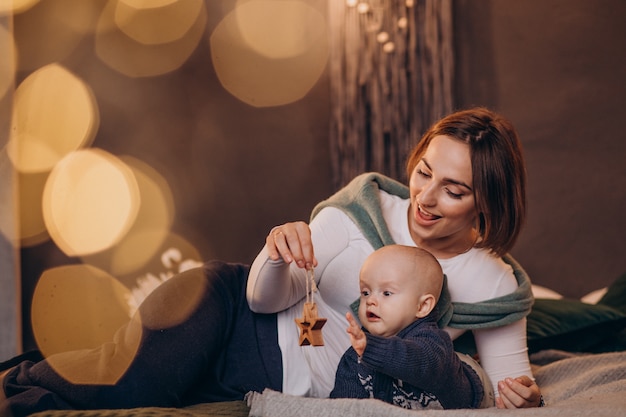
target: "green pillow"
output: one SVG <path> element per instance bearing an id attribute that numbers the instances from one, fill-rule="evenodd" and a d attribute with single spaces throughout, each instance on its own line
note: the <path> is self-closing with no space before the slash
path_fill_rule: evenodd
<path id="1" fill-rule="evenodd" d="M 527 333 L 529 353 L 533 353 L 545 349 L 557 349 L 572 352 L 582 352 L 597 353 L 601 352 L 626 350 L 626 274 L 623 274 L 609 286 L 606 293 L 597 304 L 593 305 L 570 299 L 536 299 L 531 311 L 527 318 Z M 460 352 L 475 355 L 476 349 L 471 332 L 466 332 L 454 341 L 455 349 Z"/>
<path id="2" fill-rule="evenodd" d="M 573 352 L 593 352 L 596 346 L 626 328 L 626 314 L 612 307 L 600 304 L 590 305 L 577 300 L 561 299 L 536 299 L 531 312 L 527 319 L 528 345 L 530 353 L 545 349 L 558 349 Z"/>
<path id="3" fill-rule="evenodd" d="M 595 352 L 622 350 L 626 349 L 626 313 L 610 306 L 600 304 L 590 305 L 577 300 L 563 299 L 536 299 L 531 311 L 527 318 L 527 331 L 529 354 L 546 349 L 555 349 L 573 352 Z M 476 353 L 472 332 L 467 332 L 454 341 L 455 350 L 472 355 Z"/>
<path id="4" fill-rule="evenodd" d="M 626 314 L 626 273 L 621 276 L 609 286 L 606 292 L 603 297 L 599 300 L 598 304 L 609 306 L 619 310 Z"/>

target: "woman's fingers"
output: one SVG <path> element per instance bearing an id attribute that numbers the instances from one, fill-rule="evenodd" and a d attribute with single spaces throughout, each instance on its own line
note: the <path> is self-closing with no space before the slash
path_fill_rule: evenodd
<path id="1" fill-rule="evenodd" d="M 279 236 L 279 243 L 284 245 L 278 248 L 286 261 L 285 257 L 290 257 L 300 268 L 304 268 L 308 262 L 303 249 L 303 245 L 306 245 L 306 240 L 310 241 L 310 231 L 307 225 L 302 222 L 297 222 L 284 225 L 284 231 L 283 235 Z"/>
<path id="2" fill-rule="evenodd" d="M 287 263 L 296 262 L 299 267 L 304 268 L 311 268 L 317 266 L 317 261 L 314 256 L 310 230 L 307 224 L 303 222 L 292 222 L 275 227 L 271 230 L 266 239 L 266 245 L 269 257 L 273 260 L 277 260 L 281 258 Z"/>
<path id="3" fill-rule="evenodd" d="M 266 247 L 269 258 L 275 261 L 280 260 L 281 256 L 277 248 L 276 239 L 279 238 L 282 233 L 279 229 L 279 227 L 274 227 L 266 237 Z M 283 260 L 288 263 L 292 261 Z"/>
<path id="4" fill-rule="evenodd" d="M 295 260 L 300 267 L 305 267 L 308 269 L 313 268 L 317 266 L 317 261 L 314 255 L 314 250 L 311 237 L 311 231 L 307 223 L 303 222 L 297 222 L 293 223 L 297 236 L 297 241 L 294 235 L 288 236 L 288 241 L 291 246 L 291 239 L 294 238 L 294 243 L 297 248 L 297 251 L 292 251 Z"/>
<path id="5" fill-rule="evenodd" d="M 272 260 L 276 261 L 281 258 L 287 263 L 291 263 L 293 259 L 287 245 L 286 241 L 286 237 L 282 229 L 284 229 L 284 225 L 282 226 L 278 226 L 272 229 L 268 235 L 266 239 L 266 244 L 268 255 Z"/>
<path id="6" fill-rule="evenodd" d="M 517 378 L 508 378 L 498 383 L 499 399 L 496 404 L 500 408 L 516 408 L 537 407 L 540 402 L 541 394 L 538 386 L 533 380 L 526 376 L 522 376 Z"/>

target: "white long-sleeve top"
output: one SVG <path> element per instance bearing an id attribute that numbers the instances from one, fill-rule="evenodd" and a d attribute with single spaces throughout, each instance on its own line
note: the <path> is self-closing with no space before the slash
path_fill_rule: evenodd
<path id="1" fill-rule="evenodd" d="M 350 310 L 350 304 L 359 297 L 359 271 L 365 259 L 374 249 L 353 221 L 341 209 L 326 207 L 320 211 L 310 224 L 312 240 L 318 265 L 315 269 L 315 277 L 318 289 L 313 300 L 317 305 L 319 316 L 328 318 L 323 330 L 324 346 L 299 346 L 299 331 L 293 319 L 301 317 L 306 294 L 305 271 L 292 264 L 269 260 L 265 246 L 251 265 L 246 297 L 252 310 L 261 313 L 278 313 L 278 335 L 283 361 L 283 392 L 295 395 L 327 397 L 333 388 L 336 369 L 342 355 L 350 345 L 345 313 Z M 517 283 L 510 265 L 483 249 L 474 248 L 469 251 L 451 258 L 438 259 L 448 280 L 448 287 L 452 301 L 472 303 L 508 294 L 517 289 Z M 480 362 L 497 393 L 497 382 L 506 377 L 532 376 L 526 345 L 526 319 L 505 326 L 473 331 Z M 392 237 L 397 244 L 415 246 L 408 228 L 407 216 L 409 200 L 380 191 L 382 213 Z M 461 335 L 463 330 L 447 328 L 453 340 Z"/>

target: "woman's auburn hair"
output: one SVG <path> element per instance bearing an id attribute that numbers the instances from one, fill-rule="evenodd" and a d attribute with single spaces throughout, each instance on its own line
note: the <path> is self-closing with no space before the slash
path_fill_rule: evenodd
<path id="1" fill-rule="evenodd" d="M 477 107 L 456 112 L 443 118 L 431 126 L 410 153 L 407 162 L 407 178 L 410 179 L 416 166 L 424 154 L 433 138 L 437 136 L 446 136 L 467 143 L 470 149 L 473 188 L 477 218 L 477 230 L 480 238 L 475 246 L 489 249 L 498 256 L 506 254 L 514 245 L 526 218 L 526 170 L 521 143 L 511 122 L 502 116 L 484 107 Z"/>

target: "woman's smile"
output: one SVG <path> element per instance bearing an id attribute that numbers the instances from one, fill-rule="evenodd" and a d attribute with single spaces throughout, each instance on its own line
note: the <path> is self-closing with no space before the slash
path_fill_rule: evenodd
<path id="1" fill-rule="evenodd" d="M 418 203 L 416 203 L 416 221 L 421 224 L 425 226 L 432 224 L 432 222 L 437 220 L 441 218 L 442 217 L 431 213 L 426 210 Z"/>

